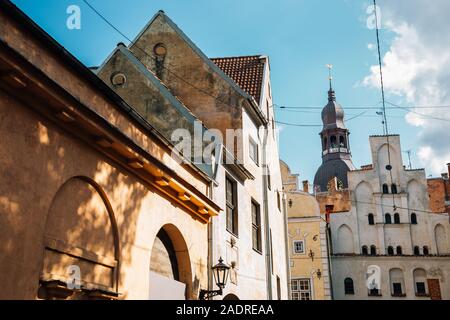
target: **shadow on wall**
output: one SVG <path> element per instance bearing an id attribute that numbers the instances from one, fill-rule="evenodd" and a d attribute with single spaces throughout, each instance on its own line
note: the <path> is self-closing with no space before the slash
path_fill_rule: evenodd
<path id="1" fill-rule="evenodd" d="M 35 299 L 38 291 L 39 281 L 67 277 L 67 266 L 79 265 L 82 283 L 91 286 L 88 296 L 95 289 L 116 292 L 123 275 L 120 266 L 132 264 L 129 245 L 135 242 L 136 224 L 143 200 L 150 191 L 124 169 L 116 165 L 82 142 L 63 132 L 47 121 L 39 118 L 15 100 L 0 91 L 0 133 L 2 137 L 0 157 L 0 214 L 0 281 L 2 288 L 0 299 Z"/>

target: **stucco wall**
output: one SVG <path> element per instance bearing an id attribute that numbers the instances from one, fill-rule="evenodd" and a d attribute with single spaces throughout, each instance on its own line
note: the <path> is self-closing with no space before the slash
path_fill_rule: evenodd
<path id="1" fill-rule="evenodd" d="M 207 282 L 206 273 L 207 241 L 207 226 L 197 221 L 154 191 L 146 188 L 131 174 L 101 156 L 88 146 L 68 135 L 2 93 L 0 97 L 0 133 L 3 137 L 1 147 L 0 165 L 4 171 L 1 177 L 0 190 L 1 229 L 0 238 L 2 255 L 0 265 L 0 275 L 3 288 L 0 294 L 1 299 L 32 299 L 36 298 L 40 275 L 43 269 L 44 249 L 44 236 L 49 213 L 54 198 L 60 188 L 70 179 L 77 176 L 87 177 L 96 182 L 105 193 L 114 213 L 118 228 L 120 249 L 119 290 L 122 299 L 146 299 L 148 295 L 151 247 L 158 231 L 166 224 L 173 224 L 180 230 L 189 250 L 193 275 L 205 287 Z M 72 204 L 79 199 L 66 192 L 64 199 L 59 199 L 60 209 L 64 210 L 63 202 L 67 207 L 78 206 L 80 215 L 85 210 L 80 203 Z M 93 217 L 84 222 L 106 232 L 112 227 L 103 220 L 97 220 Z M 78 235 L 67 235 L 66 241 L 90 242 L 90 233 L 82 233 Z M 92 250 L 101 255 L 106 248 L 106 244 Z M 83 205 L 92 205 L 90 198 Z M 94 201 L 94 213 L 96 203 L 101 210 L 101 205 Z"/>

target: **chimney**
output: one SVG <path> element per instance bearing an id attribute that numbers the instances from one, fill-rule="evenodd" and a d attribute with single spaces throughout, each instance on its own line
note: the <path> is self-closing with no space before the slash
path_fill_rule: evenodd
<path id="1" fill-rule="evenodd" d="M 306 180 L 304 181 L 303 182 L 303 191 L 307 193 L 309 193 L 309 182 L 310 181 Z"/>
<path id="2" fill-rule="evenodd" d="M 450 163 L 447 164 L 448 170 L 448 174 L 450 178 Z"/>

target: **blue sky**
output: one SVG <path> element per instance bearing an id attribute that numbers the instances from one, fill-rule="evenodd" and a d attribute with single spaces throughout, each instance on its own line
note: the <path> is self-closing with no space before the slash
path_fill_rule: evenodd
<path id="1" fill-rule="evenodd" d="M 209 0 L 88 0 L 95 7 L 127 36 L 132 39 L 158 10 L 163 9 L 193 41 L 210 57 L 262 54 L 270 56 L 273 94 L 277 105 L 323 107 L 327 102 L 328 85 L 326 63 L 334 64 L 334 85 L 339 103 L 344 107 L 362 107 L 379 106 L 381 95 L 379 90 L 361 85 L 364 78 L 370 74 L 370 67 L 378 62 L 374 51 L 369 49 L 367 45 L 375 43 L 375 31 L 368 29 L 366 22 L 368 16 L 366 10 L 370 2 L 358 0 L 244 0 L 213 1 Z M 94 13 L 80 0 L 14 0 L 13 2 L 45 30 L 87 66 L 99 65 L 109 54 L 118 42 L 127 42 Z M 281 125 L 280 152 L 282 159 L 289 164 L 293 172 L 300 173 L 300 179 L 312 181 L 315 173 L 321 162 L 320 127 L 298 127 Z M 350 138 L 354 162 L 357 167 L 371 162 L 368 138 L 370 134 L 382 134 L 381 120 L 372 109 L 362 116 L 346 123 L 351 132 Z M 390 132 L 401 134 L 403 150 L 411 149 L 413 153 L 413 166 L 421 166 L 415 154 L 415 138 L 418 130 L 405 121 L 405 112 L 400 110 L 389 110 Z M 277 121 L 295 124 L 321 124 L 320 110 L 276 110 Z M 81 8 L 81 30 L 70 30 L 66 28 L 66 8 L 73 3 Z M 381 29 L 382 50 L 387 50 L 391 44 L 393 36 L 388 30 Z M 365 110 L 346 110 L 347 120 Z M 402 96 L 388 96 L 393 103 L 404 103 Z M 408 158 L 404 155 L 405 165 Z"/>

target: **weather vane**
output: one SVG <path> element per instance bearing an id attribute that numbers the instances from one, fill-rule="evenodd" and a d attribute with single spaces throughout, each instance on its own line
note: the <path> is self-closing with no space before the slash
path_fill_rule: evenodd
<path id="1" fill-rule="evenodd" d="M 332 90 L 332 82 L 333 78 L 332 75 L 332 71 L 333 65 L 331 64 L 327 64 L 326 66 L 329 70 L 329 77 L 328 77 L 330 84 L 330 90 Z"/>

